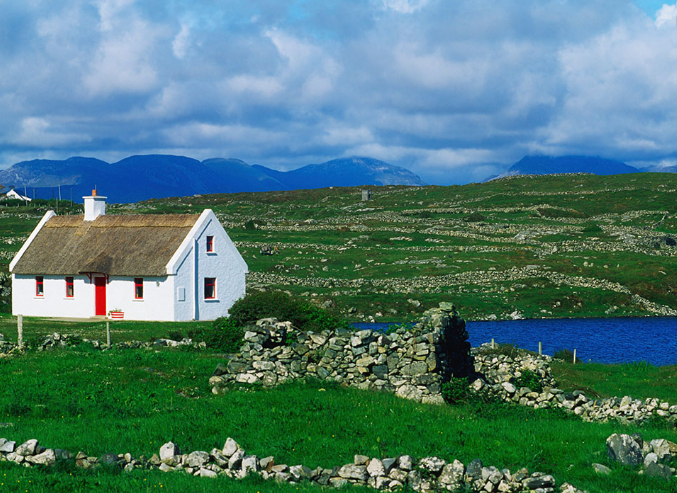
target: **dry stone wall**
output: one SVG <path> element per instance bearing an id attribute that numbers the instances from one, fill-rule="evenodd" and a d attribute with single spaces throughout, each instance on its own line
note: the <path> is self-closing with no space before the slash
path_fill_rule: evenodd
<path id="1" fill-rule="evenodd" d="M 372 330 L 352 331 L 340 329 L 318 333 L 299 331 L 286 322 L 279 322 L 273 318 L 260 320 L 244 334 L 245 344 L 226 366 L 219 365 L 210 380 L 213 392 L 218 395 L 235 383 L 260 384 L 270 387 L 293 379 L 312 378 L 331 380 L 364 389 L 394 392 L 399 396 L 421 402 L 440 404 L 444 402 L 441 392 L 441 384 L 452 376 L 464 377 L 473 373 L 473 363 L 464 320 L 460 318 L 451 304 L 441 303 L 440 308 L 428 310 L 413 330 L 400 329 L 388 334 Z"/>
<path id="2" fill-rule="evenodd" d="M 577 415 L 586 421 L 604 422 L 614 420 L 624 424 L 635 423 L 639 424 L 652 418 L 677 422 L 677 405 L 656 398 L 634 399 L 630 396 L 597 399 L 589 397 L 582 391 L 565 392 L 557 388 L 550 367 L 551 356 L 541 356 L 519 349 L 514 355 L 496 354 L 488 343 L 472 350 L 476 371 L 481 377 L 472 382 L 471 387 L 475 392 L 487 394 L 505 401 L 536 408 L 561 408 Z M 515 385 L 524 370 L 530 370 L 539 376 L 543 387 L 541 391 Z"/>
<path id="3" fill-rule="evenodd" d="M 7 461 L 27 467 L 40 466 L 51 467 L 62 461 L 74 461 L 76 466 L 85 469 L 94 469 L 102 466 L 117 467 L 128 473 L 138 469 L 182 472 L 193 476 L 214 478 L 221 476 L 237 479 L 257 475 L 264 479 L 284 483 L 310 482 L 323 487 L 341 488 L 350 484 L 367 486 L 384 491 L 401 491 L 406 488 L 419 492 L 467 491 L 489 493 L 501 492 L 506 493 L 532 491 L 536 493 L 585 493 L 568 483 L 563 483 L 557 490 L 555 477 L 542 472 L 529 473 L 525 468 L 515 472 L 484 465 L 478 458 L 465 465 L 458 460 L 450 461 L 434 456 L 415 459 L 408 455 L 380 459 L 356 454 L 352 463 L 327 468 L 319 467 L 312 469 L 304 465 L 289 465 L 277 462 L 273 456 L 261 457 L 249 454 L 232 438 L 227 439 L 222 449 L 182 453 L 177 444 L 170 442 L 165 444 L 149 459 L 143 456 L 137 458 L 128 453 L 106 454 L 100 457 L 90 456 L 83 452 L 75 454 L 65 450 L 46 448 L 35 439 L 19 444 L 5 438 L 0 438 L 0 462 Z"/>

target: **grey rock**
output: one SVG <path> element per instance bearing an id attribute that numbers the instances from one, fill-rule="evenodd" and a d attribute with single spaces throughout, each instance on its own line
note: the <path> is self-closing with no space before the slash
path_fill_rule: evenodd
<path id="1" fill-rule="evenodd" d="M 555 485 L 555 479 L 550 475 L 545 475 L 541 476 L 528 478 L 523 481 L 523 485 L 529 489 L 534 490 L 540 488 L 553 488 Z"/>
<path id="2" fill-rule="evenodd" d="M 442 459 L 435 457 L 427 457 L 420 460 L 418 464 L 420 468 L 424 469 L 431 472 L 436 473 L 440 472 L 446 465 L 446 461 Z"/>
<path id="3" fill-rule="evenodd" d="M 673 476 L 672 471 L 668 465 L 652 462 L 646 467 L 645 474 L 650 477 L 654 477 L 663 478 L 668 480 Z"/>
<path id="4" fill-rule="evenodd" d="M 405 471 L 409 471 L 413 469 L 413 461 L 412 457 L 408 455 L 403 455 L 405 456 L 400 456 L 398 459 L 398 467 L 403 470 Z"/>
<path id="5" fill-rule="evenodd" d="M 57 462 L 57 458 L 54 449 L 48 449 L 40 454 L 32 456 L 25 457 L 26 462 L 29 462 L 36 465 L 51 466 Z"/>
<path id="6" fill-rule="evenodd" d="M 472 478 L 476 478 L 481 477 L 483 465 L 482 461 L 479 459 L 475 459 L 469 463 L 467 467 L 466 474 Z"/>
<path id="7" fill-rule="evenodd" d="M 602 464 L 597 463 L 593 463 L 592 466 L 595 472 L 600 475 L 608 475 L 611 473 L 611 469 L 606 466 Z"/>
<path id="8" fill-rule="evenodd" d="M 354 464 L 359 466 L 364 465 L 366 465 L 370 458 L 364 455 L 355 455 L 354 458 Z"/>
<path id="9" fill-rule="evenodd" d="M 240 448 L 236 441 L 231 438 L 227 438 L 227 439 L 222 450 L 223 455 L 224 455 L 229 458 Z"/>
<path id="10" fill-rule="evenodd" d="M 360 466 L 353 464 L 348 464 L 341 467 L 338 472 L 338 476 L 345 479 L 353 479 L 357 480 L 366 481 L 369 477 L 366 466 Z"/>
<path id="11" fill-rule="evenodd" d="M 624 465 L 633 466 L 642 464 L 643 458 L 641 448 L 633 438 L 626 434 L 613 434 L 606 440 L 608 456 L 610 460 L 618 462 Z"/>
<path id="12" fill-rule="evenodd" d="M 236 469 L 240 469 L 242 462 L 243 458 L 245 457 L 245 453 L 243 449 L 239 449 L 234 453 L 233 453 L 229 460 L 228 465 L 228 469 L 232 470 Z"/>
<path id="13" fill-rule="evenodd" d="M 367 467 L 367 471 L 371 477 L 378 477 L 386 475 L 386 470 L 382 461 L 376 458 L 372 458 Z"/>
<path id="14" fill-rule="evenodd" d="M 257 455 L 251 455 L 243 457 L 242 462 L 241 469 L 244 475 L 255 472 L 259 471 L 259 463 Z"/>
<path id="15" fill-rule="evenodd" d="M 382 463 L 384 467 L 386 475 L 387 474 L 389 474 L 391 470 L 397 463 L 397 458 L 387 458 L 382 460 Z"/>
<path id="16" fill-rule="evenodd" d="M 181 454 L 178 446 L 172 442 L 167 442 L 160 448 L 159 455 L 160 461 L 164 462 L 171 459 L 172 460 L 177 456 Z"/>
<path id="17" fill-rule="evenodd" d="M 200 468 L 198 474 L 201 477 L 207 477 L 214 478 L 218 476 L 219 475 L 215 472 L 209 469 L 204 468 Z"/>
<path id="18" fill-rule="evenodd" d="M 119 460 L 118 456 L 112 453 L 108 453 L 103 455 L 100 459 L 100 463 L 107 466 L 111 466 L 117 464 Z"/>
<path id="19" fill-rule="evenodd" d="M 204 451 L 194 451 L 187 456 L 186 463 L 189 467 L 196 468 L 200 468 L 209 462 L 210 454 Z"/>
<path id="20" fill-rule="evenodd" d="M 16 446 L 16 442 L 14 441 L 10 441 L 4 438 L 0 438 L 0 452 L 3 453 L 11 453 L 15 451 Z"/>
<path id="21" fill-rule="evenodd" d="M 658 462 L 658 455 L 653 452 L 649 452 L 644 458 L 644 462 L 643 462 L 645 467 L 648 467 L 649 464 Z"/>
<path id="22" fill-rule="evenodd" d="M 38 439 L 32 439 L 23 443 L 16 448 L 15 453 L 21 456 L 30 456 L 35 454 L 38 446 Z"/>

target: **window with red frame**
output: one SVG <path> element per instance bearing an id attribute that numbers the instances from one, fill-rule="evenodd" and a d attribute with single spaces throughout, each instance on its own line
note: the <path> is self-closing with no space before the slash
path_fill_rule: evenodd
<path id="1" fill-rule="evenodd" d="M 42 276 L 37 276 L 35 277 L 36 285 L 36 296 L 40 296 L 40 297 L 44 296 L 44 277 Z"/>
<path id="2" fill-rule="evenodd" d="M 214 250 L 214 237 L 212 236 L 207 236 L 206 239 L 206 251 L 209 252 L 213 252 Z"/>
<path id="3" fill-rule="evenodd" d="M 66 298 L 70 298 L 74 297 L 74 278 L 72 277 L 67 277 L 65 278 L 66 282 Z"/>
<path id="4" fill-rule="evenodd" d="M 134 278 L 134 289 L 135 299 L 143 299 L 144 295 L 143 286 L 143 278 Z"/>
<path id="5" fill-rule="evenodd" d="M 205 278 L 204 287 L 204 295 L 205 299 L 216 299 L 216 278 Z"/>

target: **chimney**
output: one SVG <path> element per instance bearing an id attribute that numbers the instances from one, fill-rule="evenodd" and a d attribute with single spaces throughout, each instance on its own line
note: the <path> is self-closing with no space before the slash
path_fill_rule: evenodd
<path id="1" fill-rule="evenodd" d="M 85 215 L 84 220 L 89 221 L 95 220 L 99 215 L 105 215 L 106 211 L 106 203 L 105 201 L 107 197 L 103 196 L 98 196 L 96 188 L 94 189 L 91 196 L 83 196 L 84 202 Z"/>

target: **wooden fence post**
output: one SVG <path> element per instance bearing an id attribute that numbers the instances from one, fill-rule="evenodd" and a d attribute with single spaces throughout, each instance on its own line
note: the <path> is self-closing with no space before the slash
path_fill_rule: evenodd
<path id="1" fill-rule="evenodd" d="M 110 320 L 106 319 L 106 323 L 107 343 L 107 348 L 110 349 L 111 347 L 111 339 L 110 324 Z"/>
<path id="2" fill-rule="evenodd" d="M 23 348 L 23 317 L 20 313 L 17 317 L 18 340 L 18 344 L 19 348 Z"/>
<path id="3" fill-rule="evenodd" d="M 495 343 L 494 338 L 492 338 L 491 343 L 491 348 L 494 349 L 495 349 Z"/>
<path id="4" fill-rule="evenodd" d="M 573 354 L 573 364 L 576 364 L 577 356 L 577 351 L 578 350 L 574 349 Z"/>
<path id="5" fill-rule="evenodd" d="M 539 356 L 542 356 L 542 343 L 543 342 L 539 341 L 538 346 L 538 350 Z"/>

